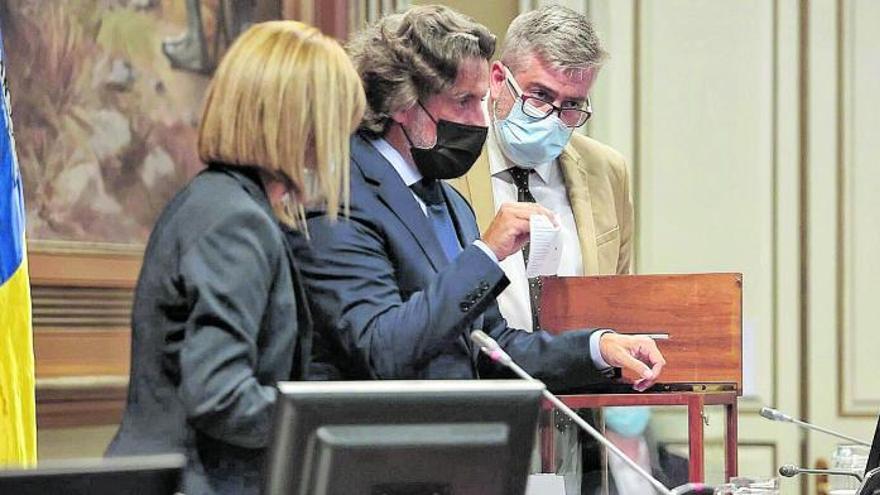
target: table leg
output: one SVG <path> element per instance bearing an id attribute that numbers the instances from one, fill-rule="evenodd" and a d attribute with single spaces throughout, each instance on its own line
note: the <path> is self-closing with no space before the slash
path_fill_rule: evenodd
<path id="1" fill-rule="evenodd" d="M 735 396 L 730 404 L 725 405 L 726 414 L 725 455 L 725 480 L 728 481 L 733 477 L 738 476 L 738 456 L 737 452 L 738 438 L 738 410 Z"/>
<path id="2" fill-rule="evenodd" d="M 700 483 L 704 481 L 704 434 L 703 421 L 704 401 L 702 397 L 696 396 L 688 397 L 688 421 L 689 443 L 689 482 Z"/>
<path id="3" fill-rule="evenodd" d="M 547 473 L 556 473 L 557 468 L 556 463 L 555 432 L 554 409 L 542 410 L 541 431 L 541 448 L 542 472 Z"/>

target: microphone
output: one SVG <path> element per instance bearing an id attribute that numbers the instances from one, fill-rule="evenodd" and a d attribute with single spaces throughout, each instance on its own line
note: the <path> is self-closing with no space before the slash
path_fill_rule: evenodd
<path id="1" fill-rule="evenodd" d="M 622 451 L 566 405 L 545 387 L 542 393 L 544 397 L 596 440 L 624 462 L 652 485 L 657 490 L 664 495 L 674 495 L 694 492 L 688 491 L 698 487 L 685 485 L 672 491 L 661 483 L 628 457 Z M 500 346 L 497 342 L 481 330 L 474 330 L 470 335 L 473 342 L 480 346 L 481 350 L 492 360 L 506 366 L 522 379 L 539 382 L 519 366 L 513 360 Z M 704 487 L 700 485 L 700 490 Z"/>
<path id="2" fill-rule="evenodd" d="M 853 437 L 796 419 L 775 409 L 767 407 L 763 407 L 759 414 L 766 419 L 773 421 L 785 422 L 792 423 L 800 427 L 817 431 L 857 444 L 870 447 L 871 444 Z"/>
<path id="3" fill-rule="evenodd" d="M 789 464 L 780 467 L 778 471 L 781 476 L 788 477 L 793 477 L 802 474 L 844 476 L 849 476 L 857 478 L 860 483 L 863 482 L 863 478 L 860 473 L 846 470 L 824 469 L 814 469 L 802 468 Z"/>
<path id="4" fill-rule="evenodd" d="M 767 407 L 762 407 L 759 414 L 766 419 L 773 421 L 789 422 L 794 421 L 792 417 L 781 412 L 775 409 Z"/>

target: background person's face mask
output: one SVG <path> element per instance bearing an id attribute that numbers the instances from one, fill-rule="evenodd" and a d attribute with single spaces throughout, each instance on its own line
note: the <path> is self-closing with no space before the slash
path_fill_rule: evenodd
<path id="1" fill-rule="evenodd" d="M 442 119 L 438 121 L 418 102 L 421 108 L 436 125 L 436 142 L 432 148 L 420 148 L 415 146 L 405 128 L 401 125 L 402 130 L 411 147 L 410 151 L 416 167 L 423 176 L 430 179 L 450 179 L 460 177 L 468 171 L 481 153 L 488 133 L 488 127 L 470 125 L 453 122 Z"/>
<path id="2" fill-rule="evenodd" d="M 506 119 L 497 119 L 496 110 L 493 106 L 493 123 L 500 147 L 504 155 L 515 164 L 523 168 L 533 168 L 539 165 L 554 160 L 560 155 L 570 139 L 573 129 L 565 125 L 555 113 L 543 118 L 537 118 L 526 114 L 523 110 L 522 91 L 508 69 L 504 67 L 507 86 L 514 98 L 514 103 Z"/>
<path id="3" fill-rule="evenodd" d="M 607 407 L 603 409 L 606 426 L 613 431 L 624 437 L 633 438 L 641 436 L 648 426 L 651 414 L 651 407 L 639 406 L 633 406 L 629 407 Z"/>

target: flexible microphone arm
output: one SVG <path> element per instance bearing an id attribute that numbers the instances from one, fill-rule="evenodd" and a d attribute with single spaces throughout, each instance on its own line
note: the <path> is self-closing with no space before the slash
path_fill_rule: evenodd
<path id="1" fill-rule="evenodd" d="M 863 482 L 863 476 L 859 473 L 845 470 L 825 469 L 812 469 L 796 467 L 796 466 L 788 464 L 789 465 L 784 465 L 779 468 L 779 474 L 785 477 L 793 477 L 801 474 L 820 475 L 849 476 L 857 478 L 860 483 Z"/>
<path id="2" fill-rule="evenodd" d="M 871 443 L 831 430 L 796 419 L 775 409 L 767 407 L 763 407 L 759 414 L 766 419 L 773 421 L 786 422 L 792 423 L 801 427 L 817 431 L 842 439 L 861 445 L 870 447 Z"/>
<path id="3" fill-rule="evenodd" d="M 623 453 L 619 448 L 607 439 L 554 395 L 545 388 L 542 393 L 544 397 L 596 440 L 622 460 L 632 469 L 664 495 L 674 495 L 673 491 L 666 487 Z M 530 375 L 513 361 L 511 357 L 504 351 L 496 341 L 480 330 L 475 330 L 470 334 L 471 338 L 489 358 L 509 368 L 519 377 L 531 381 L 538 381 Z"/>

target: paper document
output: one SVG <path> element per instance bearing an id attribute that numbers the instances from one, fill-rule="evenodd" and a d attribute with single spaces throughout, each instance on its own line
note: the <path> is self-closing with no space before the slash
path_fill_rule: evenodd
<path id="1" fill-rule="evenodd" d="M 552 276 L 557 274 L 561 257 L 561 236 L 560 227 L 556 226 L 544 215 L 531 215 L 530 220 L 530 235 L 529 256 L 526 266 L 526 273 L 529 278 L 540 276 Z"/>

